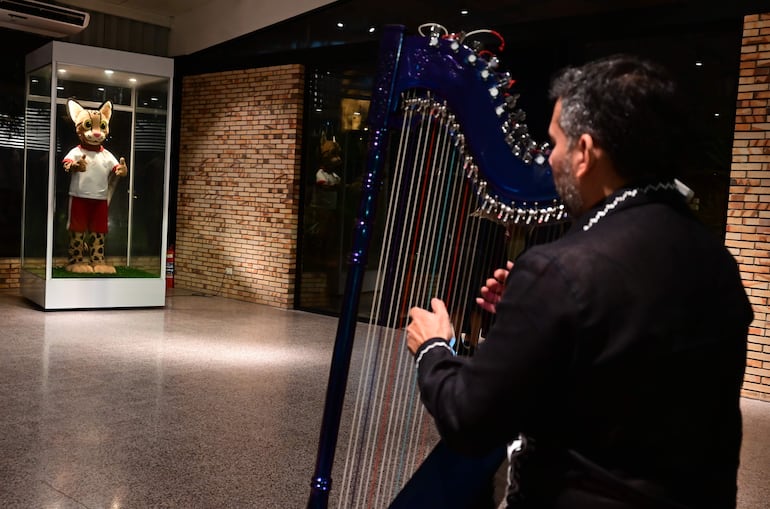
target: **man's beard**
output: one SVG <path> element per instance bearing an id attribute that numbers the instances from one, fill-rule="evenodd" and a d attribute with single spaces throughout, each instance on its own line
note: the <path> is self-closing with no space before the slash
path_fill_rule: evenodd
<path id="1" fill-rule="evenodd" d="M 569 164 L 569 161 L 565 158 L 558 167 L 554 168 L 554 181 L 557 192 L 561 198 L 569 214 L 574 218 L 578 216 L 583 210 L 583 201 L 578 188 L 577 180 Z"/>

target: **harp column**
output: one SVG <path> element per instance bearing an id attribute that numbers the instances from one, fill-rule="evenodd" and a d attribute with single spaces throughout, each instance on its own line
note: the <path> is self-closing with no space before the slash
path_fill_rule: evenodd
<path id="1" fill-rule="evenodd" d="M 362 198 L 355 224 L 352 251 L 348 261 L 349 268 L 346 281 L 345 295 L 356 296 L 344 302 L 338 324 L 321 427 L 315 472 L 311 482 L 311 492 L 308 503 L 308 509 L 323 509 L 327 507 L 332 482 L 331 475 L 348 375 L 362 286 L 366 267 L 368 249 L 370 244 L 377 198 L 382 182 L 381 172 L 383 168 L 387 138 L 389 112 L 393 109 L 398 99 L 395 95 L 395 78 L 404 37 L 404 26 L 390 26 L 385 28 L 380 48 L 378 73 L 370 113 L 370 124 L 373 130 L 368 148 L 367 165 L 368 171 L 362 183 Z"/>

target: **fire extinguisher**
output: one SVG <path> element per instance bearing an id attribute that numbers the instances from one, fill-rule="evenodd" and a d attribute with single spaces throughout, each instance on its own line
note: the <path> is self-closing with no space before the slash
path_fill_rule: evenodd
<path id="1" fill-rule="evenodd" d="M 166 262 L 166 288 L 174 288 L 174 275 L 175 249 L 173 244 L 167 249 Z"/>

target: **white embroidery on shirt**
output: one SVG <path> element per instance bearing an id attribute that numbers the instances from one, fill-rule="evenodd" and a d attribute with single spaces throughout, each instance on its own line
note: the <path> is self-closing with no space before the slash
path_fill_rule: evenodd
<path id="1" fill-rule="evenodd" d="M 455 352 L 449 345 L 449 344 L 444 341 L 438 341 L 424 348 L 418 356 L 415 362 L 415 367 L 419 370 L 419 364 L 426 353 L 432 349 L 436 347 L 442 347 L 446 348 L 455 356 Z"/>
<path id="2" fill-rule="evenodd" d="M 645 194 L 652 191 L 669 190 L 678 190 L 676 184 L 672 182 L 664 183 L 651 184 L 641 189 L 637 188 L 628 190 L 619 196 L 616 197 L 612 202 L 608 203 L 592 217 L 589 220 L 587 224 L 583 226 L 583 230 L 587 231 L 597 224 L 598 222 L 621 203 L 630 198 L 636 196 L 640 193 Z"/>

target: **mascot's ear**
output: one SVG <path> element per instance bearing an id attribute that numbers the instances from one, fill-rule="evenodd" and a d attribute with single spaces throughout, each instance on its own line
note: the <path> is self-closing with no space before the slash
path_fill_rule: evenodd
<path id="1" fill-rule="evenodd" d="M 70 98 L 67 102 L 68 109 L 71 120 L 77 125 L 77 120 L 78 116 L 84 109 L 78 102 Z"/>
<path id="2" fill-rule="evenodd" d="M 103 118 L 109 123 L 111 117 L 112 111 L 112 105 L 111 101 L 106 101 L 99 107 L 99 111 Z"/>

